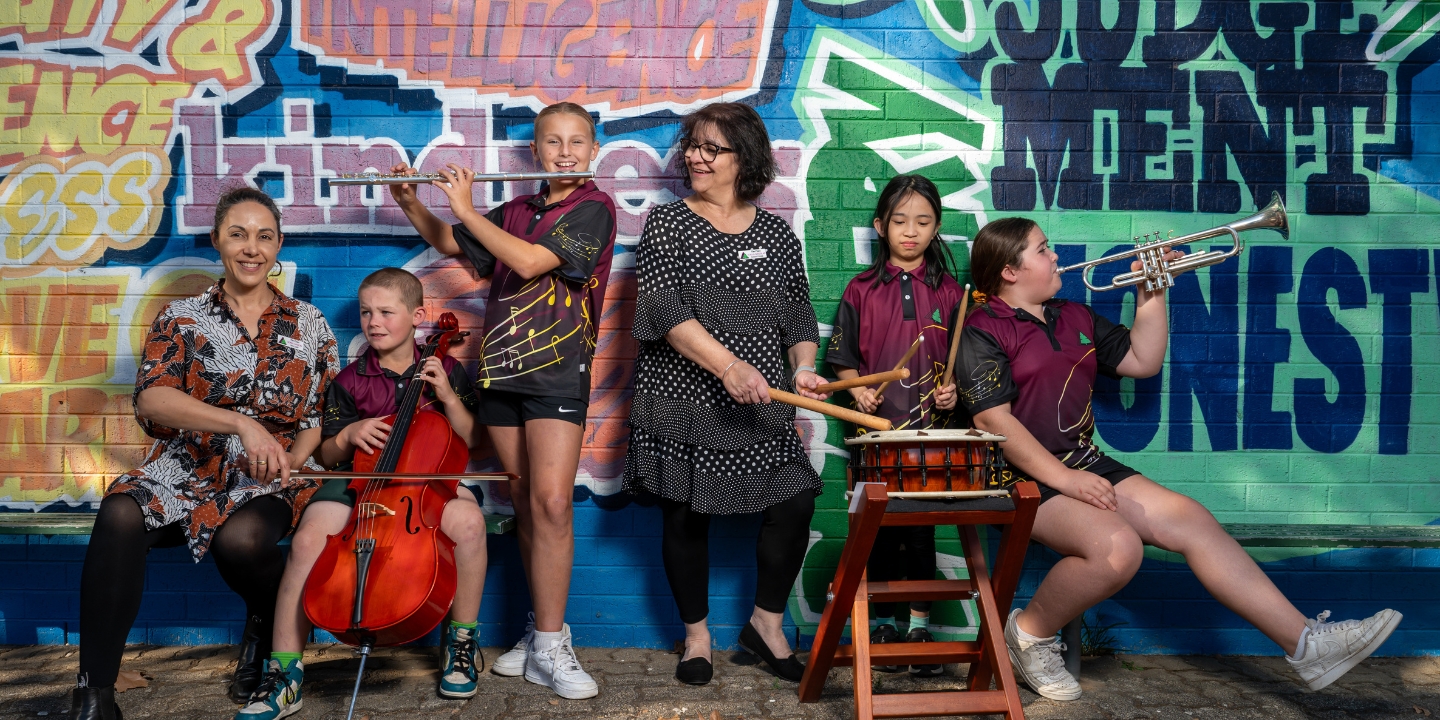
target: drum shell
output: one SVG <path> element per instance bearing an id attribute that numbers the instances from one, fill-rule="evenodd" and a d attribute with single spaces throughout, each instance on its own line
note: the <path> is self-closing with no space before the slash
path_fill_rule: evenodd
<path id="1" fill-rule="evenodd" d="M 860 482 L 880 482 L 886 485 L 887 492 L 947 492 L 992 490 L 1000 487 L 996 471 L 1000 464 L 998 447 L 995 443 L 934 441 L 930 442 L 895 442 L 870 444 L 852 448 L 852 461 L 850 469 L 850 485 Z"/>

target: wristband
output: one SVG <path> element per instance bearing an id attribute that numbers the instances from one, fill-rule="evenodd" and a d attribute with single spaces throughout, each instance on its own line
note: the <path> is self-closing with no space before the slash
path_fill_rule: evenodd
<path id="1" fill-rule="evenodd" d="M 816 367 L 812 365 L 803 365 L 796 368 L 792 374 L 792 382 L 797 377 L 800 372 L 804 371 L 808 371 L 813 373 L 816 371 Z"/>

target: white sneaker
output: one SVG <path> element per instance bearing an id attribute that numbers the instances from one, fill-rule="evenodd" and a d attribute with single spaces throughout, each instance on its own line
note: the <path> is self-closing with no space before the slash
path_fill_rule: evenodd
<path id="1" fill-rule="evenodd" d="M 528 649 L 534 633 L 534 613 L 531 611 L 524 634 L 511 649 L 498 657 L 491 666 L 491 672 L 497 675 L 508 677 L 516 677 L 524 674 L 529 653 Z"/>
<path id="2" fill-rule="evenodd" d="M 1305 637 L 1303 654 L 1299 658 L 1285 657 L 1311 690 L 1319 690 L 1331 684 L 1378 649 L 1398 625 L 1404 615 L 1391 609 L 1386 609 L 1368 618 L 1331 623 L 1325 622 L 1331 612 L 1327 610 L 1319 614 L 1316 619 L 1306 621 L 1309 631 Z"/>
<path id="3" fill-rule="evenodd" d="M 1055 638 L 1036 643 L 1020 640 L 1015 618 L 1022 611 L 1017 608 L 1008 617 L 1004 634 L 1012 665 L 1021 678 L 1033 691 L 1042 696 L 1056 701 L 1070 701 L 1081 697 L 1081 687 L 1065 668 L 1062 652 L 1066 646 Z"/>
<path id="4" fill-rule="evenodd" d="M 533 638 L 525 669 L 525 680 L 549 687 L 560 696 L 569 699 L 586 699 L 598 695 L 598 685 L 592 677 L 581 668 L 573 649 L 569 626 L 563 625 L 561 642 L 547 649 L 536 649 Z"/>

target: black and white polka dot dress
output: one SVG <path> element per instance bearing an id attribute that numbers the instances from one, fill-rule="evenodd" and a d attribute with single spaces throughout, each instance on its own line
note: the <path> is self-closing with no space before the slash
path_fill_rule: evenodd
<path id="1" fill-rule="evenodd" d="M 633 333 L 638 342 L 630 436 L 624 479 L 626 490 L 643 490 L 673 501 L 687 502 L 693 511 L 708 514 L 754 513 L 804 491 L 820 494 L 821 482 L 794 427 L 794 408 L 780 403 L 741 405 L 733 400 L 719 379 L 684 357 L 664 339 L 667 332 L 686 320 L 697 319 L 714 338 L 741 359 L 758 369 L 772 388 L 794 391 L 785 351 L 799 342 L 818 342 L 818 329 L 798 238 L 782 219 L 760 208 L 748 230 L 736 235 L 721 233 L 680 200 L 654 209 L 649 216 L 636 255 L 638 294 Z"/>

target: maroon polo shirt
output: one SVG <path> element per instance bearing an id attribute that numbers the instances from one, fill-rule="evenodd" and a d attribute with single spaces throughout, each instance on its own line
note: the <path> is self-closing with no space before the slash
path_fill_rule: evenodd
<path id="1" fill-rule="evenodd" d="M 1085 468 L 1103 455 L 1092 441 L 1094 425 L 1091 397 L 1097 371 L 1116 378 L 1116 368 L 1130 350 L 1130 330 L 1096 314 L 1088 305 L 1053 299 L 1044 303 L 1044 321 L 1024 310 L 1012 308 L 1001 299 L 994 296 L 968 315 L 962 337 L 962 345 L 957 364 L 957 383 L 961 401 L 972 415 L 1009 402 L 1012 413 L 1046 449 L 1069 468 Z"/>
<path id="2" fill-rule="evenodd" d="M 327 387 L 322 434 L 326 438 L 337 435 L 348 425 L 365 419 L 386 417 L 397 412 L 400 399 L 417 366 L 413 364 L 403 373 L 397 374 L 381 366 L 377 351 L 367 346 L 361 357 L 343 369 Z M 441 359 L 451 385 L 464 406 L 473 413 L 478 406 L 478 399 L 471 380 L 463 365 L 448 356 Z M 426 384 L 423 397 L 431 403 L 436 403 L 434 391 Z M 421 351 L 417 343 L 414 352 L 414 363 L 419 361 Z M 428 403 L 422 401 L 421 408 Z"/>
<path id="3" fill-rule="evenodd" d="M 453 227 L 456 241 L 481 277 L 493 276 L 485 313 L 485 334 L 482 341 L 482 359 L 477 379 L 481 387 L 525 394 L 589 401 L 591 368 L 616 235 L 615 206 L 610 197 L 588 181 L 558 203 L 545 204 L 546 191 L 516 198 L 489 212 L 485 218 L 515 236 L 548 249 L 560 258 L 561 264 L 545 276 L 527 280 L 497 260 L 462 223 Z"/>
<path id="4" fill-rule="evenodd" d="M 855 369 L 861 375 L 892 370 L 923 331 L 925 338 L 907 365 L 910 378 L 889 384 L 876 414 L 891 421 L 897 429 L 921 429 L 935 427 L 938 419 L 934 405 L 934 392 L 947 360 L 951 328 L 963 291 L 952 277 L 942 273 L 934 287 L 925 282 L 926 267 L 923 263 L 912 272 L 888 263 L 883 270 L 864 272 L 852 279 L 843 293 L 825 358 L 832 367 Z"/>

